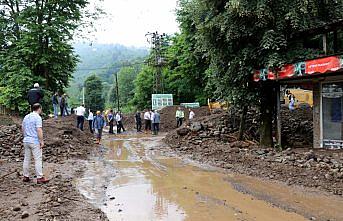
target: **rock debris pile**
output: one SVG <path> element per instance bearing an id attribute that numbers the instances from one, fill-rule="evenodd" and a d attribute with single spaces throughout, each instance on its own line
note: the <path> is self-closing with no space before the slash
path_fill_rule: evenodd
<path id="1" fill-rule="evenodd" d="M 283 181 L 290 185 L 295 184 L 322 189 L 337 195 L 342 195 L 343 191 L 343 151 L 314 150 L 306 148 L 311 139 L 305 140 L 302 137 L 312 133 L 311 121 L 306 122 L 303 118 L 296 119 L 298 115 L 306 117 L 302 110 L 299 110 L 300 114 L 293 115 L 289 120 L 290 124 L 286 124 L 285 130 L 290 133 L 284 136 L 290 141 L 289 144 L 304 145 L 293 149 L 289 148 L 281 152 L 275 149 L 261 149 L 256 141 L 258 138 L 258 125 L 255 111 L 249 111 L 247 115 L 247 128 L 243 141 L 237 141 L 239 116 L 226 113 L 203 118 L 196 122 L 190 127 L 183 127 L 171 132 L 166 136 L 165 141 L 170 147 L 178 152 L 182 155 L 187 156 L 194 160 L 249 175 L 256 176 Z M 283 116 L 288 116 L 285 114 L 283 110 Z M 297 141 L 293 142 L 292 137 Z M 298 141 L 302 139 L 302 143 Z"/>
<path id="2" fill-rule="evenodd" d="M 85 158 L 89 152 L 89 149 L 85 148 L 85 144 L 92 144 L 87 134 L 76 129 L 72 119 L 65 120 L 65 122 L 51 120 L 44 121 L 43 126 L 44 132 L 45 146 L 43 150 L 44 161 L 51 162 L 60 162 L 64 160 L 72 158 L 72 157 Z M 20 125 L 13 125 L 9 126 L 0 126 L 0 159 L 22 160 L 24 151 L 23 148 L 23 137 Z"/>

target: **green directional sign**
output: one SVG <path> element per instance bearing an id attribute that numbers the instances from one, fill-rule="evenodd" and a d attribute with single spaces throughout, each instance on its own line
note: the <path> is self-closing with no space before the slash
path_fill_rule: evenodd
<path id="1" fill-rule="evenodd" d="M 163 108 L 164 107 L 169 106 L 173 106 L 173 95 L 171 94 L 152 94 L 152 110 L 158 110 Z"/>
<path id="2" fill-rule="evenodd" d="M 200 103 L 196 102 L 197 103 L 181 103 L 180 105 L 185 107 L 186 108 L 199 108 L 200 107 Z"/>

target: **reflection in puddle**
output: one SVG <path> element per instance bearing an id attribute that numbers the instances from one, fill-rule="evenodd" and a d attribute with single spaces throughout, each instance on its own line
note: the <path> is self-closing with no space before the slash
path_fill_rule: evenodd
<path id="1" fill-rule="evenodd" d="M 294 213 L 290 213 L 274 207 L 263 201 L 257 200 L 236 191 L 225 181 L 228 175 L 204 169 L 187 164 L 175 158 L 161 156 L 159 149 L 162 137 L 144 137 L 122 136 L 118 138 L 104 143 L 107 149 L 102 160 L 97 159 L 94 164 L 88 165 L 84 178 L 79 180 L 78 185 L 81 192 L 94 204 L 103 210 L 110 220 L 137 221 L 163 221 L 167 220 L 174 221 L 184 220 L 205 221 L 214 220 L 218 221 L 245 220 L 259 220 L 263 221 L 288 220 L 298 221 L 306 219 Z"/>

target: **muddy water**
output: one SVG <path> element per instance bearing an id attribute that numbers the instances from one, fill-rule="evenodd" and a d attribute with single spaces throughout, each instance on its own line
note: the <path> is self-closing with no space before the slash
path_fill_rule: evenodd
<path id="1" fill-rule="evenodd" d="M 104 143 L 104 147 L 98 150 L 100 154 L 87 163 L 87 169 L 83 178 L 77 181 L 78 188 L 92 203 L 102 209 L 107 215 L 110 220 L 137 221 L 154 220 L 161 221 L 168 220 L 175 221 L 182 220 L 197 221 L 222 220 L 228 221 L 235 220 L 288 221 L 308 220 L 301 215 L 281 209 L 250 194 L 244 194 L 237 190 L 231 183 L 240 183 L 239 179 L 211 168 L 204 168 L 171 156 L 164 156 L 160 151 L 163 146 L 161 141 L 162 137 L 141 136 L 140 137 L 130 136 L 124 136 L 108 139 Z M 310 217 L 311 214 L 303 213 Z M 242 180 L 243 184 L 248 180 Z"/>

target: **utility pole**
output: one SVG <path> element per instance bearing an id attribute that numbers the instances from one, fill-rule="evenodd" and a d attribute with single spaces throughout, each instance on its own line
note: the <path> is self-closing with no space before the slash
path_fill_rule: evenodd
<path id="1" fill-rule="evenodd" d="M 85 104 L 85 85 L 83 85 L 82 94 L 83 94 L 82 97 L 83 103 L 81 104 Z"/>
<path id="2" fill-rule="evenodd" d="M 157 31 L 152 33 L 148 32 L 145 36 L 147 37 L 147 41 L 151 44 L 151 48 L 153 53 L 153 57 L 152 66 L 156 68 L 156 72 L 154 75 L 154 93 L 158 94 L 160 93 L 164 94 L 164 89 L 162 73 L 162 69 L 165 64 L 165 57 L 163 53 L 164 49 L 167 44 L 167 36 L 164 32 L 161 36 Z"/>
<path id="3" fill-rule="evenodd" d="M 120 109 L 120 101 L 119 92 L 118 77 L 118 73 L 117 71 L 115 75 L 116 81 L 116 88 L 117 102 L 117 110 L 119 113 Z"/>

